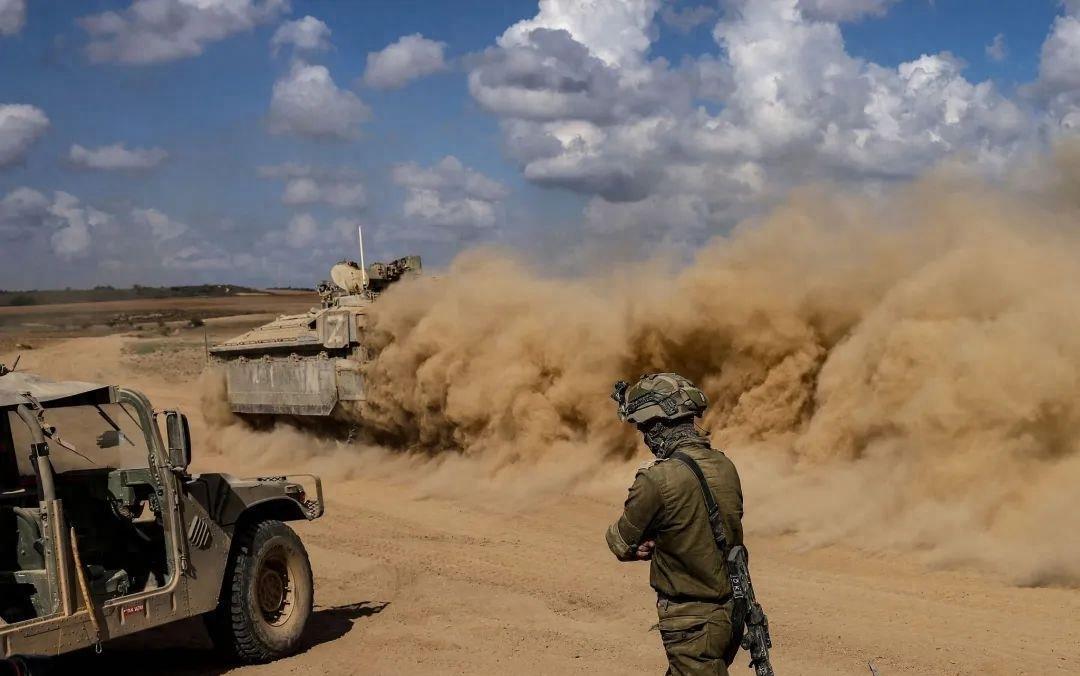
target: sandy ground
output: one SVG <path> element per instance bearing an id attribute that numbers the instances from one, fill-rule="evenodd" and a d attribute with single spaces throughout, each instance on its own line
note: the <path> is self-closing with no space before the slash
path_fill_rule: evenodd
<path id="1" fill-rule="evenodd" d="M 344 473 L 327 472 L 328 512 L 322 520 L 296 526 L 310 550 L 315 572 L 317 610 L 302 654 L 267 666 L 234 668 L 221 664 L 207 648 L 200 624 L 191 621 L 109 647 L 103 656 L 79 655 L 65 662 L 71 669 L 94 665 L 123 674 L 150 663 L 161 674 L 471 674 L 662 673 L 664 665 L 645 565 L 618 564 L 603 544 L 603 529 L 617 514 L 634 466 L 612 468 L 611 482 L 587 494 L 516 498 L 511 488 L 488 487 L 440 495 L 420 489 L 417 472 L 366 471 L 361 463 Z M 772 622 L 778 674 L 871 674 L 870 663 L 879 674 L 1080 674 L 1080 591 L 1018 588 L 970 571 L 927 572 L 910 554 L 879 555 L 835 547 L 800 552 L 791 538 L 749 536 L 756 586 Z M 118 335 L 62 339 L 23 354 L 22 367 L 56 377 L 121 383 L 144 390 L 159 408 L 180 407 L 193 417 L 198 466 L 248 475 L 258 469 L 248 457 L 202 453 L 209 431 L 201 419 L 196 375 L 203 361 L 201 328 L 153 338 Z M 280 461 L 271 469 L 306 470 L 306 462 L 285 468 Z M 223 322 L 220 331 L 227 333 L 244 322 Z M 734 674 L 749 674 L 740 655 Z M 10 362 L 13 353 L 0 351 L 0 361 Z"/>

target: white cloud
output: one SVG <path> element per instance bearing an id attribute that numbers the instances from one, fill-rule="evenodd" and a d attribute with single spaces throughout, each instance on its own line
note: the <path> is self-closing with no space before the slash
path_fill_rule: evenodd
<path id="1" fill-rule="evenodd" d="M 447 156 L 429 168 L 413 163 L 400 164 L 394 167 L 392 177 L 395 183 L 406 188 L 406 196 L 403 208 L 405 217 L 415 224 L 434 228 L 462 230 L 466 231 L 491 228 L 499 222 L 501 202 L 509 192 L 501 183 L 465 166 L 455 157 Z"/>
<path id="2" fill-rule="evenodd" d="M 322 223 L 310 213 L 300 213 L 292 216 L 285 226 L 267 232 L 257 241 L 253 250 L 263 263 L 274 260 L 274 265 L 281 266 L 296 261 L 298 256 L 314 260 L 338 260 L 347 252 L 355 251 L 358 220 L 346 218 L 337 218 L 326 224 Z"/>
<path id="3" fill-rule="evenodd" d="M 969 150 L 1008 153 L 1016 139 L 1025 132 L 1029 124 L 1016 106 L 1000 95 L 991 83 L 970 84 L 961 74 L 963 64 L 949 54 L 925 55 L 892 69 L 854 59 L 846 53 L 839 28 L 834 23 L 809 22 L 785 12 L 791 6 L 788 0 L 771 0 L 756 5 L 739 20 L 721 22 L 713 33 L 728 53 L 735 87 L 724 111 L 706 136 L 722 142 L 744 135 L 754 159 L 765 160 L 776 154 L 810 152 L 838 171 L 856 171 L 898 176 L 910 176 L 950 154 Z"/>
<path id="4" fill-rule="evenodd" d="M 430 190 L 410 190 L 404 204 L 404 214 L 406 218 L 424 225 L 461 229 L 475 228 L 479 229 L 488 228 L 496 223 L 496 213 L 493 203 L 471 198 L 449 199 L 439 192 Z"/>
<path id="5" fill-rule="evenodd" d="M 77 144 L 71 146 L 68 159 L 74 166 L 87 169 L 111 171 L 120 170 L 128 171 L 152 169 L 158 166 L 168 158 L 168 153 L 160 148 L 137 148 L 128 149 L 122 142 L 96 148 L 86 148 Z"/>
<path id="6" fill-rule="evenodd" d="M 297 20 L 285 22 L 276 31 L 271 40 L 271 48 L 276 55 L 283 46 L 291 45 L 297 50 L 311 52 L 331 50 L 332 46 L 330 40 L 331 32 L 328 26 L 322 21 L 310 15 Z"/>
<path id="7" fill-rule="evenodd" d="M 254 258 L 249 254 L 230 254 L 206 242 L 179 247 L 160 258 L 163 268 L 187 273 L 196 272 L 210 273 L 214 282 L 220 282 L 223 273 L 235 274 L 239 270 L 247 269 L 253 264 Z M 115 259 L 107 259 L 104 263 L 122 270 L 126 262 Z M 138 271 L 138 267 L 132 266 Z"/>
<path id="8" fill-rule="evenodd" d="M 406 187 L 441 191 L 457 191 L 486 201 L 496 201 L 506 198 L 508 190 L 501 183 L 467 167 L 454 156 L 447 156 L 431 167 L 423 167 L 415 163 L 402 163 L 393 168 L 393 178 L 396 184 Z"/>
<path id="9" fill-rule="evenodd" d="M 411 81 L 447 69 L 443 54 L 447 43 L 430 40 L 418 33 L 404 36 L 379 52 L 372 52 L 368 54 L 363 80 L 370 87 L 389 89 L 401 87 Z"/>
<path id="10" fill-rule="evenodd" d="M 110 216 L 102 211 L 81 204 L 78 198 L 65 192 L 57 191 L 54 195 L 54 200 L 47 212 L 57 227 L 50 238 L 54 253 L 61 259 L 68 260 L 85 256 L 90 248 L 92 231 L 110 222 Z"/>
<path id="11" fill-rule="evenodd" d="M 672 71 L 665 61 L 645 62 L 644 55 L 649 46 L 650 24 L 659 3 L 600 0 L 586 8 L 573 3 L 542 3 L 539 17 L 513 25 L 498 40 L 499 47 L 488 49 L 475 61 L 468 77 L 470 92 L 483 107 L 502 118 L 505 144 L 531 181 L 592 194 L 602 194 L 614 200 L 641 199 L 655 181 L 660 164 L 644 163 L 633 157 L 641 153 L 656 153 L 652 143 L 661 127 L 692 111 L 692 74 Z M 606 18 L 606 23 L 591 21 L 592 13 Z"/>
<path id="12" fill-rule="evenodd" d="M 1056 19 L 1042 47 L 1038 80 L 1032 88 L 1038 97 L 1045 103 L 1053 128 L 1073 132 L 1080 131 L 1080 0 L 1066 5 L 1067 14 Z"/>
<path id="13" fill-rule="evenodd" d="M 535 18 L 521 21 L 508 28 L 498 40 L 499 47 L 509 48 L 527 45 L 530 41 L 530 35 L 535 29 L 560 30 L 565 31 L 607 65 L 630 67 L 638 62 L 651 43 L 650 27 L 654 16 L 660 5 L 660 0 L 596 0 L 586 3 L 579 0 L 540 0 L 538 14 Z"/>
<path id="14" fill-rule="evenodd" d="M 673 233 L 699 229 L 710 220 L 708 201 L 697 195 L 653 195 L 641 201 L 632 203 L 614 203 L 598 198 L 591 199 L 584 212 L 585 221 L 593 232 L 608 234 L 628 232 L 650 236 L 650 242 L 661 242 Z"/>
<path id="15" fill-rule="evenodd" d="M 0 36 L 9 36 L 17 34 L 21 31 L 25 24 L 26 18 L 26 0 L 0 0 Z"/>
<path id="16" fill-rule="evenodd" d="M 274 84 L 268 121 L 270 132 L 277 134 L 289 134 L 303 137 L 325 139 L 355 139 L 359 134 L 359 125 L 371 117 L 370 109 L 352 92 L 338 88 L 326 67 L 298 62 Z"/>
<path id="17" fill-rule="evenodd" d="M 298 249 L 308 247 L 315 242 L 319 234 L 319 227 L 317 221 L 309 214 L 298 214 L 292 218 L 284 234 L 284 240 L 291 248 Z"/>
<path id="18" fill-rule="evenodd" d="M 891 6 L 899 0 L 799 0 L 799 8 L 807 19 L 837 22 L 854 21 L 869 16 L 883 16 Z M 745 0 L 751 2 L 755 0 Z"/>
<path id="19" fill-rule="evenodd" d="M 156 241 L 166 241 L 176 239 L 189 230 L 188 226 L 155 209 L 148 209 L 134 208 L 131 212 L 131 216 L 135 224 L 148 229 Z"/>
<path id="20" fill-rule="evenodd" d="M 135 207 L 107 211 L 84 203 L 76 196 L 63 191 L 54 191 L 51 197 L 36 190 L 21 186 L 0 199 L 0 241 L 18 239 L 24 243 L 41 241 L 54 256 L 64 261 L 83 259 L 98 263 L 118 257 L 137 259 L 152 267 L 166 262 L 181 248 L 192 245 L 206 250 L 210 245 L 187 225 L 156 209 Z"/>
<path id="21" fill-rule="evenodd" d="M 46 132 L 50 124 L 49 119 L 42 110 L 34 106 L 23 104 L 0 104 L 0 169 L 23 161 L 29 148 Z"/>
<path id="22" fill-rule="evenodd" d="M 342 208 L 364 208 L 367 203 L 367 195 L 364 185 L 359 182 L 337 182 L 321 183 L 317 180 L 312 178 L 299 178 L 289 180 L 286 184 L 282 199 L 283 204 L 292 206 L 322 203 Z"/>
<path id="23" fill-rule="evenodd" d="M 468 79 L 470 92 L 484 108 L 501 116 L 534 121 L 585 120 L 605 124 L 626 113 L 627 108 L 647 105 L 646 101 L 636 101 L 636 94 L 623 88 L 623 72 L 605 63 L 565 30 L 537 28 L 512 47 L 490 49 L 480 56 Z"/>
<path id="24" fill-rule="evenodd" d="M 11 240 L 32 235 L 42 224 L 43 216 L 47 211 L 50 202 L 46 196 L 35 190 L 24 187 L 20 187 L 13 190 L 0 200 L 0 241 Z"/>
<path id="25" fill-rule="evenodd" d="M 339 242 L 346 246 L 350 246 L 358 247 L 358 227 L 363 225 L 362 221 L 356 219 L 344 218 L 337 218 L 331 223 L 332 231 L 336 233 Z M 342 250 L 336 249 L 340 252 Z"/>
<path id="26" fill-rule="evenodd" d="M 1004 33 L 999 33 L 986 45 L 985 50 L 986 56 L 991 60 L 997 62 L 1004 61 L 1008 54 Z"/>
<path id="27" fill-rule="evenodd" d="M 79 22 L 91 38 L 85 50 L 92 61 L 131 64 L 146 64 L 164 62 L 200 55 L 207 44 L 219 41 L 239 32 L 248 31 L 259 25 L 275 21 L 289 10 L 289 0 L 134 0 L 130 7 L 121 12 L 110 11 L 81 18 Z"/>
<path id="28" fill-rule="evenodd" d="M 1040 80 L 1049 85 L 1062 90 L 1080 88 L 1080 16 L 1067 15 L 1059 17 L 1055 20 L 1051 31 L 1042 48 L 1040 66 Z"/>
<path id="29" fill-rule="evenodd" d="M 848 55 L 838 22 L 884 12 L 891 3 L 782 0 L 731 0 L 713 31 L 717 52 L 674 64 L 647 55 L 655 30 L 655 3 L 595 0 L 586 7 L 574 2 L 541 2 L 537 18 L 515 24 L 471 64 L 468 88 L 480 105 L 499 117 L 506 149 L 530 182 L 573 190 L 591 196 L 585 220 L 597 229 L 647 228 L 659 218 L 681 229 L 730 225 L 799 183 L 823 179 L 858 183 L 908 177 L 955 155 L 987 171 L 999 171 L 1036 138 L 1029 112 L 1001 94 L 991 82 L 973 83 L 963 76 L 964 63 L 947 53 L 922 55 L 896 67 L 882 66 Z"/>
<path id="30" fill-rule="evenodd" d="M 282 196 L 282 203 L 291 206 L 313 205 L 321 203 L 340 208 L 363 209 L 367 204 L 367 191 L 356 172 L 347 168 L 325 169 L 288 163 L 280 165 L 260 167 L 258 173 L 262 178 L 285 179 L 285 186 Z"/>
<path id="31" fill-rule="evenodd" d="M 21 266 L 14 278 L 21 285 L 122 283 L 191 283 L 195 280 L 219 282 L 258 272 L 275 276 L 297 257 L 297 253 L 279 245 L 258 249 L 263 240 L 244 240 L 240 253 L 230 252 L 219 231 L 205 233 L 157 209 L 134 206 L 99 208 L 84 202 L 74 195 L 61 191 L 47 193 L 21 186 L 0 197 L 0 251 L 6 246 L 36 261 L 34 266 Z M 54 265 L 55 261 L 63 261 L 65 265 Z"/>

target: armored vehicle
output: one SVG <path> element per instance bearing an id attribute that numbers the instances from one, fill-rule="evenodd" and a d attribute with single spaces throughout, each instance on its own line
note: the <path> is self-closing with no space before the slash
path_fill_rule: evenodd
<path id="1" fill-rule="evenodd" d="M 228 400 L 232 411 L 246 416 L 333 417 L 349 403 L 363 401 L 365 391 L 361 367 L 371 356 L 364 340 L 367 313 L 379 294 L 396 281 L 421 273 L 420 256 L 409 256 L 387 263 L 374 262 L 366 268 L 351 261 L 342 261 L 331 268 L 331 280 L 318 284 L 321 306 L 299 315 L 280 316 L 273 321 L 211 348 L 211 356 L 224 367 Z"/>
<path id="2" fill-rule="evenodd" d="M 312 571 L 304 546 L 286 521 L 313 520 L 324 513 L 321 480 L 311 475 L 241 479 L 222 473 L 190 473 L 191 440 L 186 416 L 176 411 L 156 412 L 142 393 L 120 387 L 78 382 L 55 382 L 0 367 L 0 663 L 16 674 L 36 670 L 36 660 L 102 644 L 119 637 L 192 616 L 203 616 L 215 644 L 233 658 L 246 662 L 265 662 L 294 652 L 313 609 Z"/>

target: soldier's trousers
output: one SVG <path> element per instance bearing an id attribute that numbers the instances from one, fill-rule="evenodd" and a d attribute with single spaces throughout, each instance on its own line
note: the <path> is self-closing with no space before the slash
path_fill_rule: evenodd
<path id="1" fill-rule="evenodd" d="M 733 605 L 731 601 L 721 604 L 694 601 L 678 602 L 661 598 L 657 603 L 659 621 L 658 626 L 669 663 L 667 676 L 727 676 L 728 670 L 723 655 L 731 637 L 732 629 L 731 617 Z"/>

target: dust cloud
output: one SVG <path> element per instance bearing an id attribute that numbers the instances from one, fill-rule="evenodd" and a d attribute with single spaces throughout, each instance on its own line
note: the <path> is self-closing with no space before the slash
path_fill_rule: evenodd
<path id="1" fill-rule="evenodd" d="M 916 550 L 933 566 L 971 566 L 1003 574 L 1018 584 L 1080 585 L 1080 402 L 1080 145 L 1072 145 L 1017 175 L 1003 188 L 942 170 L 868 197 L 820 185 L 799 190 L 771 213 L 712 240 L 685 266 L 657 260 L 576 279 L 556 279 L 511 251 L 475 250 L 461 255 L 443 275 L 398 285 L 379 301 L 371 334 L 379 355 L 367 367 L 368 401 L 358 413 L 372 439 L 359 454 L 337 444 L 322 456 L 333 466 L 359 472 L 370 454 L 455 482 L 468 472 L 556 491 L 586 490 L 642 451 L 632 431 L 617 421 L 609 394 L 612 381 L 659 369 L 680 372 L 701 384 L 712 404 L 703 423 L 744 474 L 750 533 L 792 534 L 807 547 L 841 542 L 873 551 Z M 412 454 L 389 453 L 381 447 L 409 448 Z M 621 484 L 629 481 L 629 472 L 615 471 Z"/>

